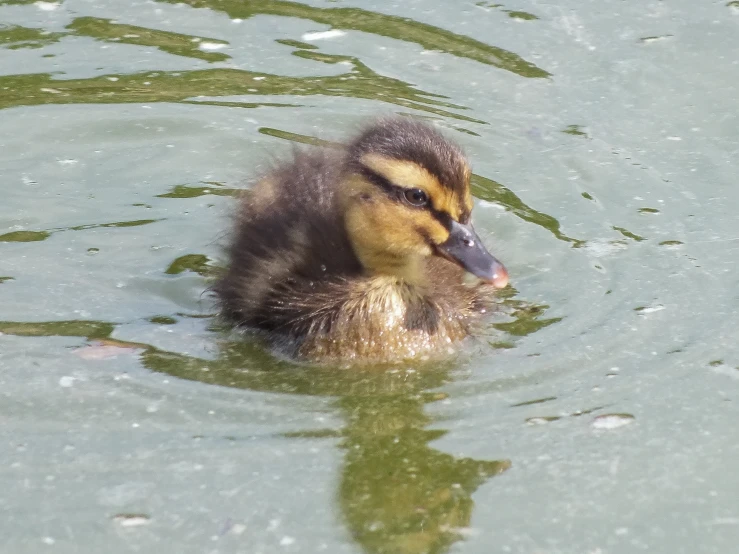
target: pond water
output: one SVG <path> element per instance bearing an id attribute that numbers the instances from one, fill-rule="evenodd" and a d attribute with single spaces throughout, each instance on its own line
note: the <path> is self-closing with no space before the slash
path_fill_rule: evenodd
<path id="1" fill-rule="evenodd" d="M 739 541 L 739 296 L 736 262 L 739 252 L 739 2 L 731 1 L 492 2 L 423 0 L 401 2 L 246 0 L 67 0 L 52 2 L 0 0 L 0 352 L 0 532 L 6 553 L 67 552 L 330 553 L 730 553 Z M 238 193 L 252 175 L 297 144 L 342 140 L 372 115 L 411 114 L 431 120 L 465 148 L 473 162 L 477 228 L 512 275 L 484 341 L 444 365 L 349 371 L 292 366 L 218 326 L 206 288 L 223 258 L 219 247 Z"/>

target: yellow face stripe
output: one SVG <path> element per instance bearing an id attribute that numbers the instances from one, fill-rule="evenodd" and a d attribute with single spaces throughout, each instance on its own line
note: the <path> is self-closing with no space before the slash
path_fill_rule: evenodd
<path id="1" fill-rule="evenodd" d="M 466 187 L 466 192 L 464 200 L 464 206 L 468 216 L 471 212 L 473 207 L 473 202 L 472 198 L 470 185 L 471 175 L 471 171 L 469 167 L 465 165 L 464 172 L 464 179 Z"/>
<path id="2" fill-rule="evenodd" d="M 414 162 L 394 159 L 373 153 L 363 155 L 360 161 L 363 165 L 386 179 L 394 185 L 404 188 L 417 188 L 423 190 L 428 196 L 434 209 L 449 214 L 454 220 L 459 220 L 462 206 L 467 207 L 468 211 L 471 210 L 471 200 L 468 187 L 466 198 L 460 199 L 454 191 L 442 186 L 438 179 L 424 168 Z"/>

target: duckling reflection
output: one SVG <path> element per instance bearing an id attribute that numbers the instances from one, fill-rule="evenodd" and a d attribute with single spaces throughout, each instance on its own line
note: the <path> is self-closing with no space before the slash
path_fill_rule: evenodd
<path id="1" fill-rule="evenodd" d="M 143 356 L 148 368 L 184 378 L 200 380 L 215 384 L 261 390 L 337 397 L 336 404 L 346 424 L 339 433 L 344 459 L 338 482 L 338 504 L 343 518 L 354 540 L 369 554 L 442 554 L 464 537 L 464 531 L 469 527 L 474 507 L 473 494 L 485 481 L 511 467 L 509 460 L 489 461 L 455 457 L 432 447 L 430 443 L 444 435 L 446 431 L 426 428 L 434 420 L 425 413 L 426 404 L 445 398 L 444 393 L 432 392 L 452 378 L 451 366 L 430 366 L 422 371 L 394 371 L 358 370 L 339 372 L 330 368 L 315 368 L 298 369 L 283 362 L 269 360 L 269 356 L 253 346 L 235 344 L 223 351 L 223 356 L 215 363 L 150 349 Z M 315 437 L 336 436 L 331 433 L 310 431 L 290 433 L 288 437 Z M 249 366 L 267 367 L 259 370 L 243 371 L 245 363 Z"/>
<path id="2" fill-rule="evenodd" d="M 407 118 L 394 118 L 375 121 L 340 151 L 300 152 L 257 182 L 242 200 L 228 252 L 228 267 L 214 287 L 223 315 L 235 325 L 258 331 L 271 347 L 291 357 L 314 362 L 364 364 L 391 363 L 418 357 L 441 357 L 454 351 L 453 345 L 471 335 L 494 301 L 494 290 L 506 287 L 509 278 L 502 264 L 490 254 L 471 225 L 472 197 L 470 191 L 471 170 L 460 148 L 429 125 Z M 475 284 L 465 283 L 466 273 L 479 278 Z"/>
<path id="3" fill-rule="evenodd" d="M 419 394 L 369 398 L 344 397 L 339 403 L 347 414 L 349 422 L 344 433 L 345 464 L 342 472 L 339 499 L 343 514 L 354 538 L 369 553 L 388 553 L 413 554 L 446 552 L 452 544 L 463 538 L 465 529 L 469 527 L 474 506 L 472 495 L 476 489 L 491 477 L 504 471 L 511 465 L 509 461 L 485 461 L 455 457 L 428 446 L 430 442 L 444 435 L 446 431 L 424 429 L 431 419 L 423 412 L 424 403 L 438 399 L 440 395 Z"/>

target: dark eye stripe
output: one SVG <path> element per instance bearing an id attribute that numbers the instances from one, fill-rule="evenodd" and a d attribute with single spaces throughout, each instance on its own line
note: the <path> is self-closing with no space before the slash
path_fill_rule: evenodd
<path id="1" fill-rule="evenodd" d="M 408 189 L 394 185 L 387 179 L 381 175 L 373 171 L 365 166 L 361 166 L 360 171 L 363 177 L 386 192 L 392 198 L 402 199 L 404 192 Z M 451 228 L 452 218 L 449 214 L 443 211 L 435 209 L 430 202 L 421 207 L 427 211 L 442 225 L 448 230 Z"/>
<path id="2" fill-rule="evenodd" d="M 364 166 L 362 166 L 360 170 L 363 177 L 386 192 L 388 193 L 395 194 L 398 188 L 395 186 L 388 180 L 379 174 L 375 172 Z"/>

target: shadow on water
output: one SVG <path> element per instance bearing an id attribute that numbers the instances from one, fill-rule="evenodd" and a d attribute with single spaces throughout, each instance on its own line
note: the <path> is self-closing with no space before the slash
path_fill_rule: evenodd
<path id="1" fill-rule="evenodd" d="M 339 438 L 344 457 L 337 489 L 337 501 L 342 518 L 354 539 L 367 553 L 443 553 L 468 532 L 474 505 L 472 494 L 486 481 L 510 467 L 508 460 L 489 461 L 459 458 L 434 448 L 431 443 L 445 434 L 444 430 L 427 428 L 434 421 L 425 411 L 426 405 L 446 398 L 446 394 L 434 390 L 455 378 L 451 363 L 418 368 L 339 370 L 335 368 L 301 367 L 275 359 L 250 341 L 224 341 L 216 359 L 208 360 L 162 350 L 147 344 L 120 341 L 109 338 L 115 329 L 115 324 L 91 321 L 63 321 L 34 323 L 0 322 L 0 332 L 20 336 L 75 336 L 87 339 L 87 346 L 81 348 L 123 350 L 136 355 L 147 369 L 181 378 L 217 385 L 259 391 L 333 397 L 345 425 L 339 430 L 299 431 L 283 435 L 286 439 Z"/>

